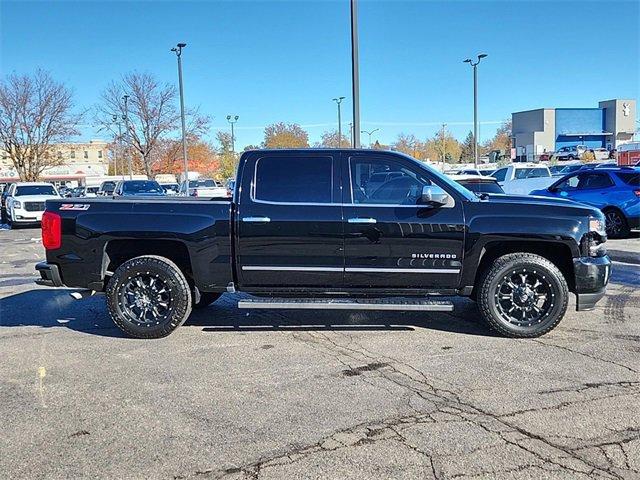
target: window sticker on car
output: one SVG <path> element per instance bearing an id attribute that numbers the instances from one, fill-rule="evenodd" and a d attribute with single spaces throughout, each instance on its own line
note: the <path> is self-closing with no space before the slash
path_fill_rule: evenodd
<path id="1" fill-rule="evenodd" d="M 90 208 L 90 204 L 62 204 L 59 210 L 67 210 L 84 211 L 88 210 Z"/>

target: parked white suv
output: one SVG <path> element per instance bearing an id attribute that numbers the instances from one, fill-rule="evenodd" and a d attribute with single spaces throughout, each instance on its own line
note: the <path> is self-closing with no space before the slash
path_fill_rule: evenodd
<path id="1" fill-rule="evenodd" d="M 548 187 L 556 180 L 552 175 L 548 167 L 543 165 L 537 164 L 515 163 L 499 169 L 492 173 L 492 177 L 496 178 L 499 184 L 507 194 L 529 194 L 531 191 Z"/>
<path id="2" fill-rule="evenodd" d="M 53 185 L 49 183 L 27 182 L 21 182 L 10 185 L 7 197 L 7 215 L 9 224 L 28 223 L 36 223 L 41 221 L 45 206 L 46 200 L 60 198 L 59 193 Z"/>

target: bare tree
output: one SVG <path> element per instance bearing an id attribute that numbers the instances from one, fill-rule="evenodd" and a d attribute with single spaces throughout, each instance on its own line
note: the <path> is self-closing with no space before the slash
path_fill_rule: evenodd
<path id="1" fill-rule="evenodd" d="M 38 70 L 32 75 L 11 74 L 0 82 L 0 146 L 8 155 L 22 180 L 27 181 L 36 181 L 46 169 L 59 165 L 64 161 L 52 152 L 53 144 L 67 141 L 72 136 L 79 134 L 78 127 L 83 115 L 74 113 L 72 91 L 63 84 L 56 82 L 45 70 Z"/>
<path id="2" fill-rule="evenodd" d="M 95 120 L 101 131 L 107 131 L 117 136 L 117 124 L 112 120 L 115 114 L 121 119 L 127 114 L 130 131 L 124 133 L 123 140 L 131 148 L 140 155 L 147 176 L 151 177 L 153 164 L 160 156 L 153 153 L 158 147 L 159 141 L 178 130 L 180 115 L 176 105 L 177 97 L 175 86 L 168 84 L 161 85 L 151 74 L 134 72 L 125 75 L 120 82 L 112 82 L 101 95 L 101 103 L 96 109 Z M 187 136 L 199 136 L 208 130 L 209 118 L 201 115 L 195 110 L 191 109 L 186 113 L 188 121 Z M 126 113 L 124 95 L 128 95 L 128 105 Z"/>

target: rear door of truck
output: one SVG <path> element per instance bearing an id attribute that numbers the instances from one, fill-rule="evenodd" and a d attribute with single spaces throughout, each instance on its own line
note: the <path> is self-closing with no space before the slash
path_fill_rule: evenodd
<path id="1" fill-rule="evenodd" d="M 343 249 L 343 219 L 341 202 L 339 153 L 311 151 L 257 152 L 248 156 L 243 166 L 241 183 L 236 199 L 238 203 L 236 219 L 238 280 L 243 289 L 296 289 L 300 287 L 341 287 L 343 283 L 344 260 Z"/>

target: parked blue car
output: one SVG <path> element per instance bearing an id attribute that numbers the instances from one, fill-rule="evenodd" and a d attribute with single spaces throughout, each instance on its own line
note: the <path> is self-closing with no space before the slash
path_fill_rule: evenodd
<path id="1" fill-rule="evenodd" d="M 597 207 L 605 214 L 607 235 L 611 238 L 620 238 L 628 236 L 630 229 L 640 228 L 640 169 L 625 167 L 613 167 L 583 170 L 566 175 L 546 189 L 530 191 L 530 195 L 565 198 Z"/>

